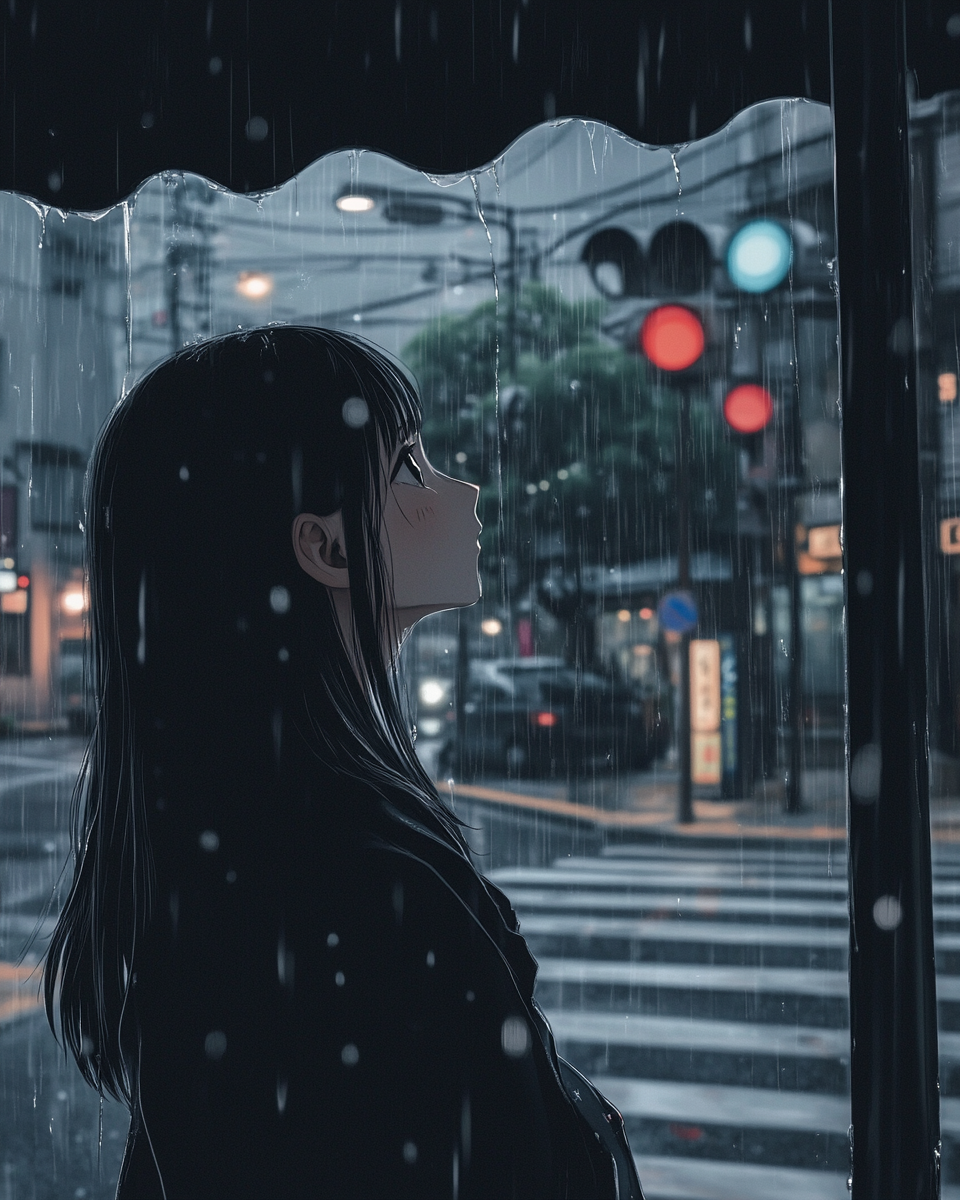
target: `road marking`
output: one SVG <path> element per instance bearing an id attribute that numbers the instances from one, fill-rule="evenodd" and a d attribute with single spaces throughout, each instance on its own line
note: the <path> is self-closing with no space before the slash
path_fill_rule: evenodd
<path id="1" fill-rule="evenodd" d="M 848 1030 L 730 1021 L 718 1021 L 668 1017 L 579 1012 L 551 1009 L 546 1014 L 557 1041 L 605 1045 L 686 1048 L 711 1051 L 800 1056 L 821 1059 L 843 1059 L 850 1055 L 850 1038 Z"/>
<path id="2" fill-rule="evenodd" d="M 785 880 L 772 876 L 766 879 L 746 875 L 726 878 L 718 873 L 699 872 L 692 876 L 671 872 L 629 872 L 610 873 L 602 871 L 574 870 L 567 868 L 528 868 L 500 868 L 492 875 L 499 884 L 517 884 L 551 883 L 558 887 L 572 885 L 616 888 L 630 894 L 638 890 L 651 890 L 656 887 L 689 890 L 722 886 L 742 892 L 766 892 L 775 898 L 777 894 L 811 894 L 832 895 L 843 898 L 847 895 L 846 881 Z M 956 894 L 960 894 L 960 885 L 945 885 L 956 889 Z"/>
<path id="3" fill-rule="evenodd" d="M 539 962 L 538 981 L 544 982 L 587 985 L 594 984 L 757 993 L 780 993 L 848 998 L 848 980 L 846 972 L 813 969 L 769 968 L 662 963 L 632 963 L 560 958 L 541 958 Z M 950 981 L 956 985 L 956 994 L 960 997 L 960 976 Z M 941 995 L 941 981 L 938 979 L 938 995 Z"/>
<path id="4" fill-rule="evenodd" d="M 693 1083 L 674 1083 L 657 1080 L 631 1079 L 608 1075 L 594 1077 L 592 1082 L 619 1109 L 623 1116 L 714 1125 L 730 1125 L 739 1128 L 770 1128 L 812 1132 L 828 1132 L 846 1134 L 851 1122 L 850 1098 L 804 1092 Z"/>
<path id="5" fill-rule="evenodd" d="M 848 930 L 841 928 L 822 928 L 787 925 L 765 925 L 725 922 L 664 919 L 639 919 L 596 917 L 552 916 L 537 913 L 522 915 L 521 934 L 616 938 L 658 941 L 702 942 L 729 944 L 846 948 L 849 943 Z M 953 939 L 960 945 L 960 936 Z"/>
<path id="6" fill-rule="evenodd" d="M 846 1184 L 846 1175 L 822 1171 L 793 1168 L 749 1165 L 697 1158 L 634 1155 L 646 1200 L 770 1200 L 774 1197 L 778 1200 L 849 1200 L 850 1194 Z M 950 1196 L 951 1189 L 944 1189 L 943 1200 L 960 1200 L 960 1188 L 955 1198 Z"/>
<path id="7" fill-rule="evenodd" d="M 682 913 L 713 915 L 719 913 L 765 914 L 770 916 L 825 917 L 848 921 L 847 903 L 810 900 L 797 901 L 730 897 L 712 894 L 681 897 L 675 892 L 648 895 L 581 891 L 522 888 L 512 888 L 508 893 L 512 904 L 518 911 L 532 907 L 546 907 L 582 911 L 593 909 L 671 912 L 678 916 Z M 497 872 L 492 872 L 490 877 L 497 882 Z"/>

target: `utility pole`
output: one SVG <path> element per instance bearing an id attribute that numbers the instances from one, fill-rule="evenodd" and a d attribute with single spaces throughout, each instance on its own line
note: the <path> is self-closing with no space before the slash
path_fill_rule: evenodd
<path id="1" fill-rule="evenodd" d="M 680 381 L 680 397 L 677 445 L 678 585 L 681 590 L 688 591 L 691 585 L 689 540 L 690 524 L 690 490 L 689 467 L 690 445 L 690 383 L 685 379 Z M 687 824 L 694 821 L 692 798 L 690 661 L 690 632 L 680 634 L 680 693 L 678 743 L 678 766 L 679 770 L 677 812 L 678 823 Z"/>

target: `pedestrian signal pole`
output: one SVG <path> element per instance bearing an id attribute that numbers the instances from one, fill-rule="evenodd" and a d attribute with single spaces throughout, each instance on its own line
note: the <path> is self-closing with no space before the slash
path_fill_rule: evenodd
<path id="1" fill-rule="evenodd" d="M 690 525 L 690 418 L 691 382 L 685 372 L 701 359 L 705 344 L 703 324 L 697 314 L 687 307 L 676 304 L 666 304 L 653 309 L 646 317 L 639 331 L 639 347 L 654 366 L 673 375 L 679 391 L 676 460 L 677 512 L 677 582 L 681 591 L 689 591 L 691 584 L 689 543 Z M 690 666 L 690 629 L 680 634 L 680 702 L 679 706 L 677 819 L 682 825 L 694 822 L 692 792 Z"/>
<path id="2" fill-rule="evenodd" d="M 678 585 L 681 591 L 689 591 L 691 585 L 689 541 L 690 527 L 690 390 L 687 380 L 681 380 L 679 403 L 677 442 L 678 543 Z M 691 823 L 695 820 L 692 799 L 692 763 L 690 650 L 691 634 L 687 631 L 681 634 L 680 649 L 680 727 L 678 733 L 678 769 L 677 821 L 682 824 Z"/>

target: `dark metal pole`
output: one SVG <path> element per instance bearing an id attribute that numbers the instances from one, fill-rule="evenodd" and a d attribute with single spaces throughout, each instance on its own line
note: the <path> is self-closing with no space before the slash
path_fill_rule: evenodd
<path id="1" fill-rule="evenodd" d="M 691 584 L 689 553 L 690 500 L 689 458 L 690 454 L 690 389 L 687 381 L 681 381 L 677 449 L 678 584 L 681 589 L 689 589 Z M 682 633 L 680 644 L 680 693 L 678 743 L 678 764 L 679 770 L 677 808 L 678 823 L 691 823 L 695 819 L 692 805 L 690 667 L 690 634 Z"/>
<path id="2" fill-rule="evenodd" d="M 799 406 L 799 396 L 795 394 L 790 414 L 790 449 L 787 539 L 786 545 L 790 592 L 791 651 L 788 690 L 789 756 L 784 806 L 787 813 L 798 814 L 802 809 L 801 787 L 804 729 L 803 676 L 802 581 L 799 566 L 796 532 L 799 514 L 799 492 L 803 475 L 802 436 Z"/>
<path id="3" fill-rule="evenodd" d="M 939 1195 L 938 1051 L 929 829 L 925 638 L 911 258 L 904 0 L 831 0 L 832 78 L 836 165 L 835 174 L 843 383 L 844 541 L 848 676 L 848 725 L 851 1041 L 853 1200 L 932 1200 Z"/>

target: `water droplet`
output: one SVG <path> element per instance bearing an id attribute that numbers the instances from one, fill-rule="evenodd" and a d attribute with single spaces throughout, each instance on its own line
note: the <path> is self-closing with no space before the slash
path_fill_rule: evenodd
<path id="1" fill-rule="evenodd" d="M 370 411 L 367 403 L 362 397 L 349 397 L 342 406 L 342 417 L 345 424 L 350 428 L 359 429 L 366 425 L 370 417 Z"/>
<path id="2" fill-rule="evenodd" d="M 214 853 L 218 850 L 220 843 L 219 835 L 214 830 L 204 830 L 199 837 L 199 843 L 202 849 L 210 853 Z"/>
<path id="3" fill-rule="evenodd" d="M 231 884 L 237 881 L 237 871 L 231 869 L 226 872 L 226 882 Z"/>
<path id="4" fill-rule="evenodd" d="M 418 1150 L 416 1144 L 411 1141 L 405 1141 L 402 1151 L 404 1162 L 409 1165 L 413 1165 L 417 1162 Z"/>
<path id="5" fill-rule="evenodd" d="M 270 606 L 273 612 L 279 615 L 285 614 L 290 608 L 290 593 L 286 587 L 279 585 L 270 589 L 269 600 Z"/>
<path id="6" fill-rule="evenodd" d="M 876 800 L 880 794 L 881 772 L 881 748 L 872 742 L 862 747 L 855 755 L 852 761 L 850 787 L 855 799 L 862 803 L 870 803 Z"/>
<path id="7" fill-rule="evenodd" d="M 338 971 L 335 975 L 335 982 L 336 986 L 343 987 L 345 983 L 345 976 L 342 971 Z"/>
<path id="8" fill-rule="evenodd" d="M 357 1064 L 359 1060 L 359 1052 L 357 1046 L 351 1043 L 349 1043 L 343 1047 L 341 1054 L 341 1061 L 346 1066 L 352 1066 Z"/>
<path id="9" fill-rule="evenodd" d="M 875 902 L 873 908 L 873 918 L 878 928 L 885 931 L 895 930 L 901 922 L 903 914 L 901 904 L 897 897 L 890 895 L 882 895 Z"/>
<path id="10" fill-rule="evenodd" d="M 290 655 L 288 649 L 285 647 L 281 647 L 278 652 L 278 658 L 280 662 L 285 663 L 289 660 Z"/>
<path id="11" fill-rule="evenodd" d="M 223 1057 L 225 1053 L 227 1045 L 227 1037 L 222 1031 L 214 1030 L 207 1034 L 204 1040 L 204 1051 L 207 1058 L 212 1061 L 220 1061 Z"/>
<path id="12" fill-rule="evenodd" d="M 329 948 L 334 948 L 338 945 L 340 940 L 336 932 L 332 932 L 327 935 L 326 943 Z"/>
<path id="13" fill-rule="evenodd" d="M 264 117 L 257 115 L 250 117 L 245 126 L 245 131 L 247 139 L 252 142 L 262 142 L 267 138 L 269 131 L 268 123 Z"/>
<path id="14" fill-rule="evenodd" d="M 190 479 L 190 473 L 188 468 L 186 465 L 182 465 L 179 470 L 179 477 L 181 481 L 186 482 Z"/>
<path id="15" fill-rule="evenodd" d="M 427 952 L 426 959 L 426 964 L 428 968 L 432 968 L 435 964 L 436 960 L 435 953 L 431 950 Z"/>
<path id="16" fill-rule="evenodd" d="M 503 1022 L 501 1030 L 501 1047 L 506 1056 L 517 1059 L 523 1058 L 528 1052 L 530 1047 L 530 1035 L 526 1023 L 522 1017 L 516 1016 L 508 1016 Z"/>

